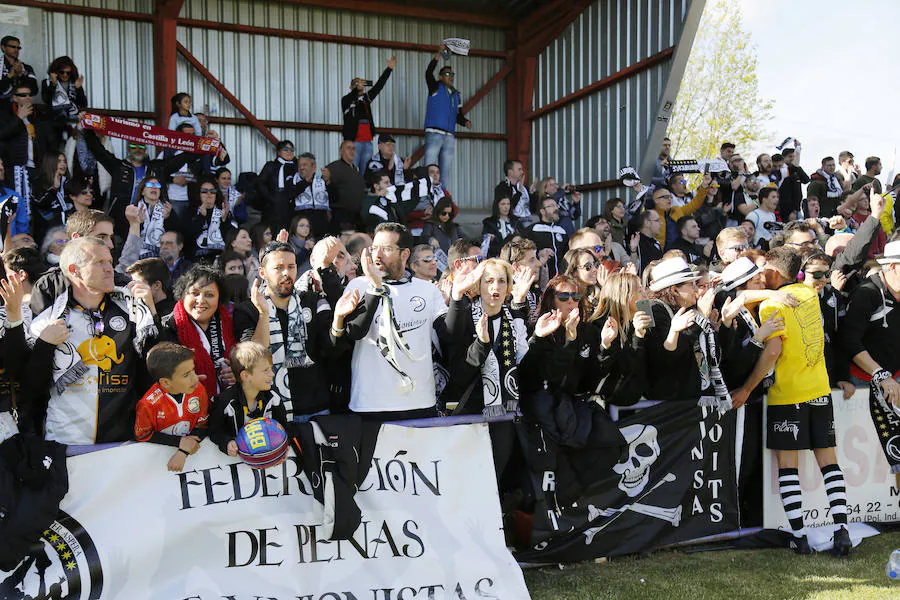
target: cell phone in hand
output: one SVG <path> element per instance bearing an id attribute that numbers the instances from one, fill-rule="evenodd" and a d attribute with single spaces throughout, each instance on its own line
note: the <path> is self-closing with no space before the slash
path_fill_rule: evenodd
<path id="1" fill-rule="evenodd" d="M 651 321 L 649 328 L 655 327 L 655 320 L 653 316 L 652 309 L 652 301 L 648 299 L 641 299 L 636 301 L 636 307 L 638 312 L 643 312 L 650 317 Z"/>

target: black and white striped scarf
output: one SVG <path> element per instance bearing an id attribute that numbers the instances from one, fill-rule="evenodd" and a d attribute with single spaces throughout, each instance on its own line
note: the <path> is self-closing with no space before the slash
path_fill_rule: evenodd
<path id="1" fill-rule="evenodd" d="M 508 307 L 504 304 L 500 313 L 500 324 L 499 331 L 492 343 L 487 357 L 481 368 L 481 375 L 484 407 L 483 412 L 484 417 L 494 417 L 517 411 L 519 407 L 519 381 L 517 367 L 518 363 L 527 351 L 527 342 L 523 351 L 521 340 L 525 340 L 525 327 L 521 319 L 514 319 Z M 481 298 L 477 298 L 471 305 L 472 320 L 476 325 L 484 313 Z"/>
<path id="2" fill-rule="evenodd" d="M 698 313 L 695 318 L 695 323 L 701 331 L 694 348 L 701 376 L 701 395 L 698 405 L 702 407 L 710 407 L 715 408 L 721 413 L 727 412 L 732 406 L 732 400 L 720 368 L 716 334 L 710 321 Z"/>
<path id="3" fill-rule="evenodd" d="M 420 198 L 428 197 L 429 192 L 427 179 L 421 178 L 400 186 L 391 186 L 387 188 L 386 193 L 370 206 L 369 213 L 378 217 L 385 221 L 390 221 L 392 216 L 399 215 L 396 209 L 396 204 L 409 201 Z"/>
<path id="4" fill-rule="evenodd" d="M 268 307 L 269 319 L 269 349 L 272 355 L 275 374 L 273 390 L 277 393 L 289 414 L 293 412 L 288 370 L 292 368 L 313 366 L 314 362 L 308 354 L 307 348 L 308 332 L 307 327 L 312 319 L 312 312 L 310 308 L 302 306 L 299 294 L 295 292 L 290 297 L 286 311 L 288 330 L 283 332 L 277 310 L 268 293 L 264 283 L 261 287 L 265 295 Z"/>
<path id="5" fill-rule="evenodd" d="M 815 172 L 824 179 L 827 185 L 827 190 L 826 194 L 828 198 L 838 198 L 842 196 L 843 190 L 842 186 L 836 174 L 828 174 L 822 169 L 820 169 Z"/>
<path id="6" fill-rule="evenodd" d="M 203 229 L 197 239 L 198 254 L 209 254 L 216 251 L 224 250 L 224 240 L 221 233 L 222 211 L 217 205 L 208 210 L 208 215 L 205 220 Z"/>
<path id="7" fill-rule="evenodd" d="M 295 210 L 309 210 L 313 209 L 324 210 L 330 210 L 329 199 L 324 179 L 317 173 L 307 188 L 295 198 Z M 298 173 L 295 177 L 295 182 L 299 182 L 302 179 Z"/>
<path id="8" fill-rule="evenodd" d="M 390 366 L 401 377 L 401 388 L 405 393 L 415 388 L 415 383 L 403 369 L 398 360 L 398 350 L 404 354 L 411 360 L 417 362 L 424 357 L 414 357 L 408 344 L 403 338 L 396 321 L 391 290 L 396 285 L 401 285 L 409 282 L 408 277 L 398 280 L 387 280 L 383 282 L 383 289 L 381 305 L 381 312 L 378 327 L 378 334 L 376 340 L 376 346 Z"/>

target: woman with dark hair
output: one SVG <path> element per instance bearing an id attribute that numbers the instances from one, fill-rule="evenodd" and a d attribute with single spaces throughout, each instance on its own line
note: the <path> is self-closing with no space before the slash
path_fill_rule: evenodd
<path id="1" fill-rule="evenodd" d="M 232 316 L 225 304 L 225 286 L 222 274 L 217 270 L 205 265 L 194 265 L 176 282 L 175 295 L 178 299 L 172 313 L 162 318 L 158 325 L 161 341 L 176 342 L 193 350 L 195 369 L 205 387 L 210 398 L 236 382 L 227 359 L 235 343 Z"/>
<path id="2" fill-rule="evenodd" d="M 199 136 L 203 135 L 202 127 L 198 118 L 191 112 L 192 106 L 192 99 L 189 94 L 181 92 L 174 95 L 171 100 L 171 111 L 168 128 L 173 131 L 180 125 L 184 123 L 190 124 L 194 129 L 195 135 Z"/>
<path id="3" fill-rule="evenodd" d="M 519 367 L 521 386 L 520 401 L 531 446 L 544 446 L 548 462 L 542 469 L 556 472 L 555 502 L 560 506 L 572 502 L 587 484 L 605 475 L 617 461 L 625 440 L 604 409 L 598 403 L 589 401 L 600 383 L 601 339 L 597 327 L 585 322 L 583 300 L 579 282 L 565 275 L 558 275 L 550 281 L 541 299 L 540 313 L 529 348 Z"/>
<path id="4" fill-rule="evenodd" d="M 420 199 L 419 203 L 407 216 L 407 224 L 414 237 L 420 237 L 426 221 L 431 218 L 437 202 L 444 197 L 450 199 L 453 210 L 453 218 L 458 214 L 458 207 L 453 200 L 451 194 L 442 185 L 439 165 L 433 164 L 414 168 L 414 174 L 417 179 L 426 179 L 429 187 L 429 195 Z"/>
<path id="5" fill-rule="evenodd" d="M 55 226 L 65 225 L 66 218 L 72 207 L 66 196 L 65 189 L 66 182 L 71 179 L 65 154 L 59 153 L 48 153 L 42 158 L 37 182 L 34 187 L 35 192 L 32 203 L 37 213 L 32 219 L 33 234 L 34 240 L 41 240 L 48 229 Z"/>
<path id="6" fill-rule="evenodd" d="M 250 231 L 244 227 L 240 227 L 236 229 L 231 229 L 225 233 L 224 239 L 226 248 L 231 250 L 238 254 L 242 259 L 244 263 L 244 274 L 251 283 L 259 277 L 258 272 L 260 264 L 257 251 L 254 248 L 253 240 Z"/>
<path id="7" fill-rule="evenodd" d="M 188 236 L 193 242 L 195 246 L 194 258 L 211 264 L 214 260 L 225 248 L 225 234 L 233 228 L 229 220 L 229 214 L 228 205 L 212 177 L 205 176 L 200 178 L 198 182 L 189 186 L 192 217 L 189 229 Z"/>
<path id="8" fill-rule="evenodd" d="M 293 248 L 297 257 L 298 275 L 309 269 L 309 263 L 312 249 L 315 245 L 316 241 L 311 232 L 311 223 L 309 218 L 300 214 L 291 219 L 289 243 Z"/>
<path id="9" fill-rule="evenodd" d="M 228 202 L 231 224 L 236 227 L 247 221 L 249 217 L 244 199 L 245 195 L 232 185 L 232 172 L 226 167 L 221 167 L 215 171 L 216 182 L 220 192 Z"/>
<path id="10" fill-rule="evenodd" d="M 586 304 L 588 308 L 587 316 L 591 315 L 599 304 L 600 293 L 601 287 L 598 280 L 598 275 L 600 264 L 591 249 L 585 248 L 580 248 L 566 251 L 564 259 L 567 266 L 565 274 L 578 282 L 585 297 Z"/>
<path id="11" fill-rule="evenodd" d="M 141 238 L 142 242 L 140 254 L 141 259 L 145 258 L 158 257 L 160 253 L 160 239 L 167 230 L 180 230 L 181 224 L 170 203 L 163 196 L 163 186 L 158 177 L 148 176 L 143 179 L 138 186 L 137 195 L 137 204 L 143 216 L 143 220 L 141 224 Z"/>
<path id="12" fill-rule="evenodd" d="M 48 68 L 48 78 L 43 81 L 41 95 L 44 103 L 51 108 L 52 112 L 68 121 L 73 123 L 77 121 L 78 113 L 87 107 L 88 103 L 83 87 L 83 77 L 79 75 L 78 70 L 72 59 L 67 56 L 62 56 L 55 59 Z"/>
<path id="13" fill-rule="evenodd" d="M 454 212 L 452 202 L 449 198 L 444 197 L 437 201 L 431 217 L 425 224 L 422 231 L 421 239 L 436 248 L 441 248 L 445 254 L 449 252 L 450 246 L 455 240 L 464 237 L 460 226 L 453 221 Z"/>
<path id="14" fill-rule="evenodd" d="M 723 410 L 731 409 L 731 399 L 720 368 L 721 346 L 714 325 L 719 313 L 714 310 L 715 291 L 711 289 L 701 296 L 696 282 L 702 277 L 682 258 L 676 257 L 661 261 L 652 270 L 650 287 L 654 324 L 645 340 L 648 372 L 652 372 L 646 395 L 651 400 L 688 401 Z"/>
<path id="15" fill-rule="evenodd" d="M 623 199 L 616 197 L 608 200 L 605 205 L 603 215 L 610 227 L 610 235 L 615 242 L 625 247 L 627 235 L 627 228 L 625 203 Z"/>
<path id="16" fill-rule="evenodd" d="M 522 228 L 519 219 L 511 213 L 511 202 L 509 198 L 502 197 L 494 199 L 491 216 L 483 220 L 482 237 L 488 236 L 490 240 L 489 244 L 488 257 L 497 257 L 503 245 L 509 241 L 513 235 L 522 233 Z"/>

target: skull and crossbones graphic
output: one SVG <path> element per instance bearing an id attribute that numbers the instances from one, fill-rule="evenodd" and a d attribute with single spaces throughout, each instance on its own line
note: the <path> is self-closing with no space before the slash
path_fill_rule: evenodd
<path id="1" fill-rule="evenodd" d="M 640 503 L 642 499 L 665 483 L 675 481 L 676 477 L 673 473 L 668 473 L 654 485 L 645 491 L 650 479 L 650 469 L 660 455 L 657 430 L 653 425 L 634 424 L 625 427 L 620 430 L 628 445 L 628 456 L 614 466 L 613 471 L 621 476 L 617 487 L 629 497 L 636 500 L 617 508 L 598 508 L 593 505 L 588 505 L 588 521 L 591 522 L 600 517 L 610 517 L 603 525 L 590 528 L 584 531 L 586 545 L 590 545 L 595 535 L 604 529 L 623 513 L 629 511 L 667 521 L 677 528 L 680 524 L 683 507 L 665 508 Z"/>

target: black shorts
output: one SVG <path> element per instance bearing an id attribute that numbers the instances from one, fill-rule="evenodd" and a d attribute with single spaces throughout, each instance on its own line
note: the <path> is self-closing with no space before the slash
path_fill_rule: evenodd
<path id="1" fill-rule="evenodd" d="M 836 447 L 836 438 L 831 394 L 804 403 L 784 405 L 767 405 L 767 448 L 775 450 L 801 450 Z"/>

